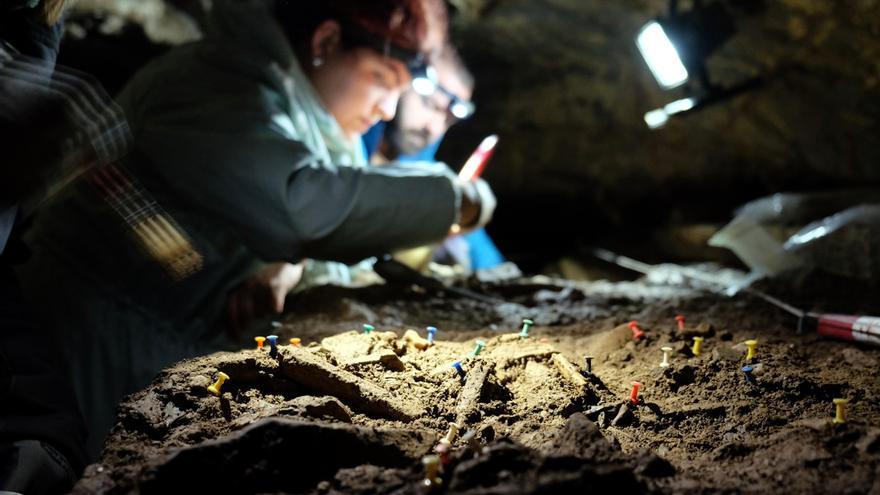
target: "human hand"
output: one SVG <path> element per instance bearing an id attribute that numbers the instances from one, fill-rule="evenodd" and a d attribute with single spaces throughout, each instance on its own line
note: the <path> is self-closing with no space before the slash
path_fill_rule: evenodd
<path id="1" fill-rule="evenodd" d="M 239 341 L 242 333 L 250 323 L 259 318 L 272 314 L 281 314 L 284 309 L 284 305 L 287 294 L 298 284 L 302 277 L 303 269 L 303 263 L 293 264 L 281 262 L 269 264 L 228 293 L 226 303 L 227 331 L 231 339 Z"/>
<path id="2" fill-rule="evenodd" d="M 463 231 L 473 230 L 484 226 L 490 222 L 496 206 L 497 201 L 490 187 L 487 182 L 481 179 L 469 181 L 459 181 L 462 192 L 462 198 L 459 223 L 453 227 L 453 234 L 457 234 Z"/>

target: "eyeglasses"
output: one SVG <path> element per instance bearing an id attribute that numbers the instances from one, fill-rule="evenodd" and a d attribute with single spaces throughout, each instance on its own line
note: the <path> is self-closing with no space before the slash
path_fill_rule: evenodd
<path id="1" fill-rule="evenodd" d="M 441 85 L 439 83 L 436 71 L 432 66 L 426 65 L 417 72 L 413 72 L 412 88 L 416 93 L 425 98 L 432 96 L 438 92 L 448 97 L 450 102 L 446 109 L 453 118 L 457 120 L 463 120 L 472 116 L 475 111 L 475 105 L 472 101 L 465 100 L 457 96 Z"/>

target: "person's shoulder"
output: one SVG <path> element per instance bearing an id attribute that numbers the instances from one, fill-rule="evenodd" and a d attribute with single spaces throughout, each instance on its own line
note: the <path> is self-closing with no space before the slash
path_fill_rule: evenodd
<path id="1" fill-rule="evenodd" d="M 245 120 L 277 113 L 283 100 L 279 95 L 281 90 L 272 78 L 270 69 L 254 70 L 243 61 L 221 60 L 220 47 L 208 42 L 197 42 L 175 48 L 144 67 L 132 78 L 120 94 L 118 100 L 130 117 L 138 118 L 138 114 L 145 112 L 154 117 L 185 114 L 193 116 L 198 115 L 225 120 L 223 115 L 236 119 Z"/>

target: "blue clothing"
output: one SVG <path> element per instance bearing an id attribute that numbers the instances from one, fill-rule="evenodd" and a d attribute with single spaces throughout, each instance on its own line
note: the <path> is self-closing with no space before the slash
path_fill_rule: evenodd
<path id="1" fill-rule="evenodd" d="M 364 145 L 366 152 L 365 156 L 369 158 L 373 156 L 377 152 L 386 128 L 386 122 L 382 121 L 379 121 L 366 132 L 362 137 L 362 141 Z"/>
<path id="2" fill-rule="evenodd" d="M 476 270 L 493 268 L 504 263 L 505 259 L 489 236 L 484 227 L 462 236 L 469 246 L 469 254 L 471 262 L 471 270 Z"/>
<path id="3" fill-rule="evenodd" d="M 366 156 L 371 157 L 377 152 L 388 124 L 382 120 L 368 130 L 362 137 L 362 141 L 366 150 Z M 397 157 L 396 162 L 436 161 L 435 156 L 443 138 L 441 138 L 415 153 L 410 155 L 401 155 Z"/>
<path id="4" fill-rule="evenodd" d="M 492 268 L 504 263 L 505 259 L 487 233 L 483 227 L 473 232 L 461 236 L 468 245 L 468 253 L 470 260 L 470 270 L 476 270 Z M 386 122 L 381 121 L 368 130 L 362 137 L 363 144 L 366 151 L 366 156 L 371 157 L 378 149 L 387 126 Z M 398 156 L 397 161 L 401 163 L 424 161 L 436 161 L 435 157 L 444 137 L 441 138 L 412 155 L 404 155 Z"/>

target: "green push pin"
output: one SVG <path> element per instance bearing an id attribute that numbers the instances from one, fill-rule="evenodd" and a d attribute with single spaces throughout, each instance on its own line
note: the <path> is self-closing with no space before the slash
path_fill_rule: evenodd
<path id="1" fill-rule="evenodd" d="M 369 324 L 364 324 L 363 327 L 363 331 L 365 335 L 370 335 L 371 333 L 375 328 L 375 327 Z"/>
<path id="2" fill-rule="evenodd" d="M 529 327 L 535 323 L 532 320 L 528 319 L 523 319 L 523 326 L 521 331 L 518 335 L 522 338 L 527 338 L 529 337 L 528 330 L 529 332 Z"/>
<path id="3" fill-rule="evenodd" d="M 470 358 L 474 358 L 479 355 L 481 351 L 482 351 L 486 344 L 485 342 L 481 340 L 477 340 L 476 345 L 474 349 L 470 354 Z"/>

